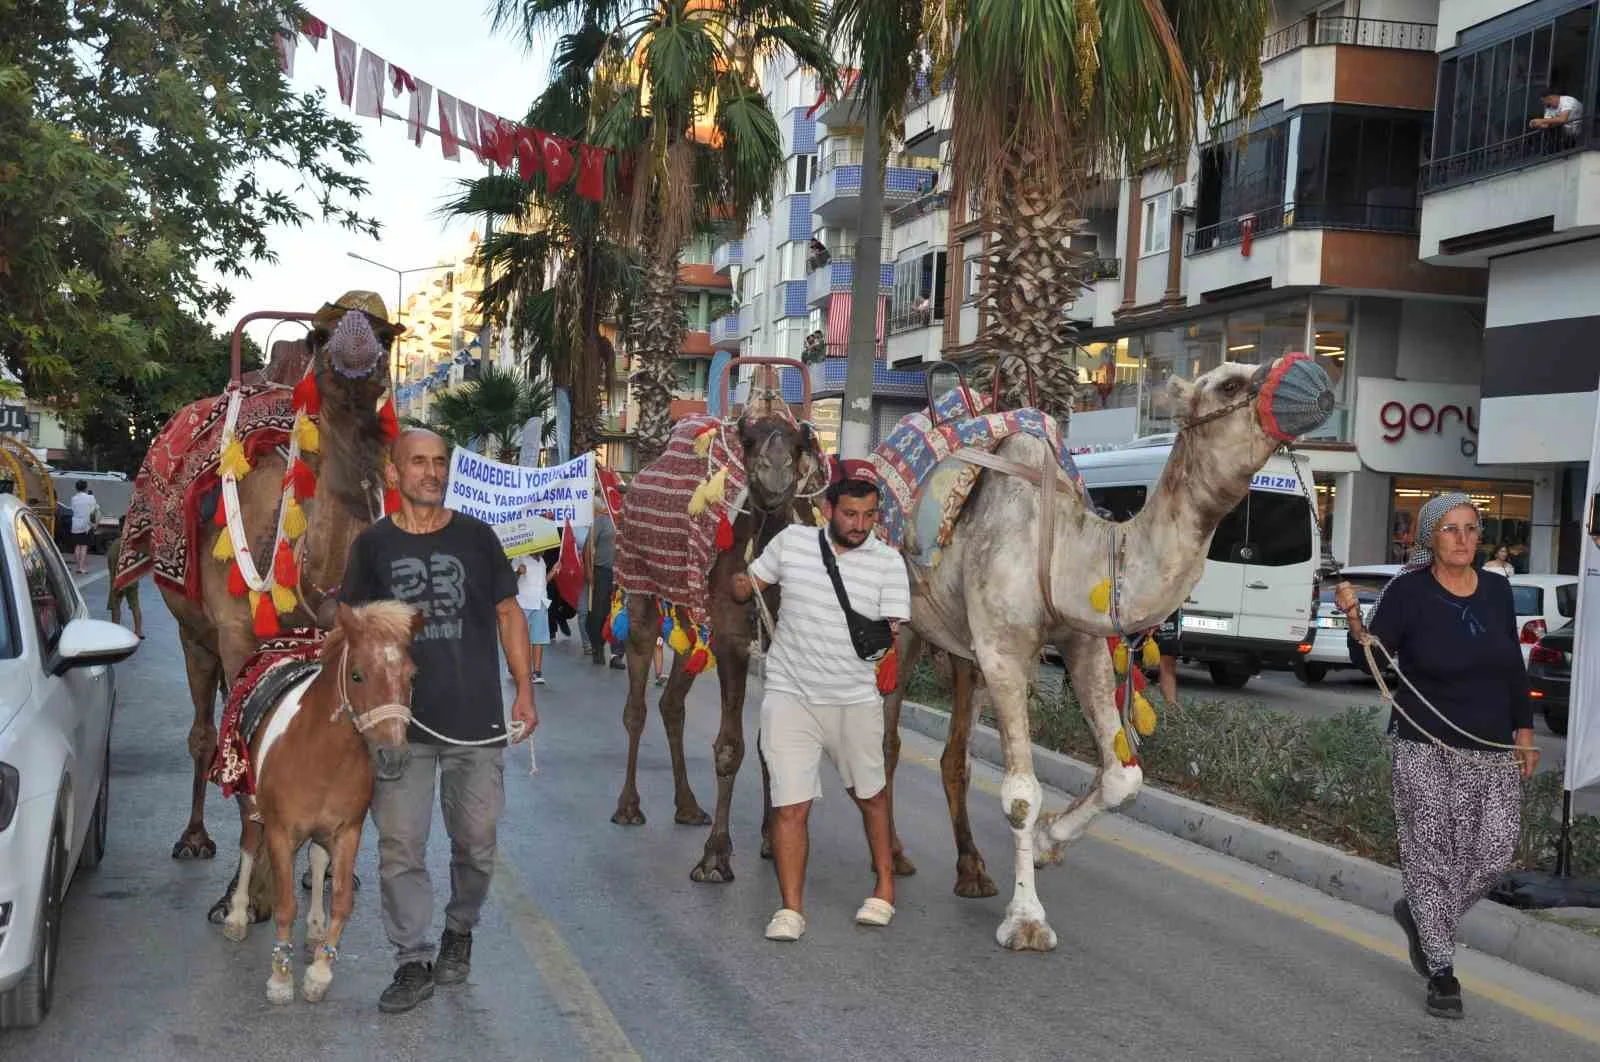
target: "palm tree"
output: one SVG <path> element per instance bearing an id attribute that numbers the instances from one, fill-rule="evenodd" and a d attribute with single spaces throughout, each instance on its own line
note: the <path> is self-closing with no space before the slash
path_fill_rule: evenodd
<path id="1" fill-rule="evenodd" d="M 637 257 L 617 240 L 601 207 L 577 196 L 572 185 L 549 190 L 540 177 L 530 187 L 508 173 L 462 182 L 461 194 L 442 211 L 455 216 L 488 216 L 490 232 L 477 251 L 486 279 L 477 304 L 485 320 L 510 329 L 513 346 L 529 355 L 525 368 L 530 378 L 546 374 L 555 387 L 566 388 L 572 400 L 572 452 L 585 454 L 597 446 L 601 396 L 612 387 L 615 350 L 600 326 L 609 319 L 626 316 L 638 279 Z M 528 125 L 574 139 L 586 136 L 591 105 L 589 72 L 605 43 L 605 36 L 591 25 L 562 37 L 554 58 L 552 82 L 533 104 L 525 119 Z"/>
<path id="2" fill-rule="evenodd" d="M 529 418 L 538 417 L 544 421 L 546 439 L 553 434 L 551 388 L 545 379 L 528 379 L 516 373 L 485 366 L 477 379 L 435 398 L 432 409 L 433 421 L 431 427 L 452 444 L 470 448 L 477 442 L 484 454 L 505 462 L 515 462 L 521 444 L 523 428 Z"/>
<path id="3" fill-rule="evenodd" d="M 1074 345 L 1062 311 L 1088 283 L 1089 257 L 1066 246 L 1089 188 L 1101 173 L 1182 161 L 1194 139 L 1200 114 L 1211 120 L 1223 109 L 1246 114 L 1259 103 L 1260 44 L 1272 12 L 1269 0 L 928 0 L 834 0 L 831 26 L 862 68 L 863 91 L 874 94 L 891 127 L 919 73 L 937 85 L 954 75 L 952 162 L 954 187 L 979 192 L 987 241 L 987 282 L 979 300 L 987 321 L 977 346 L 996 357 L 1021 356 L 1038 382 L 1040 405 L 1059 416 L 1071 412 L 1074 380 L 1068 356 Z"/>
<path id="4" fill-rule="evenodd" d="M 685 327 L 677 286 L 681 250 L 690 237 L 720 223 L 742 226 L 757 204 L 767 206 L 783 160 L 782 135 L 760 86 L 758 62 L 784 51 L 831 85 L 835 67 L 822 36 L 817 4 L 807 0 L 495 0 L 495 26 L 516 25 L 530 42 L 552 24 L 577 27 L 568 38 L 602 39 L 591 66 L 589 141 L 613 150 L 622 194 L 621 232 L 642 258 L 642 277 L 628 324 L 631 346 L 640 361 L 633 381 L 641 412 L 638 434 L 639 461 L 648 462 L 664 448 L 672 428 L 670 405 Z"/>

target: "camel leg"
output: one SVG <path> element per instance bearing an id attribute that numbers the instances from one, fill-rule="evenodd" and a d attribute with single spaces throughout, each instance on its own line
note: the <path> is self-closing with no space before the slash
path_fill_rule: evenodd
<path id="1" fill-rule="evenodd" d="M 172 849 L 173 859 L 213 858 L 217 847 L 206 830 L 204 823 L 207 776 L 217 748 L 218 738 L 215 719 L 215 703 L 221 683 L 221 662 L 217 654 L 199 641 L 181 622 L 179 632 L 194 714 L 188 738 L 188 748 L 194 767 L 191 796 L 191 812 L 187 825 Z"/>
<path id="2" fill-rule="evenodd" d="M 330 862 L 330 852 L 314 839 L 310 844 L 309 862 L 311 885 L 306 918 L 306 944 L 313 950 L 328 938 L 328 922 L 324 905 L 325 875 Z"/>
<path id="3" fill-rule="evenodd" d="M 712 820 L 700 807 L 690 787 L 684 745 L 684 729 L 686 717 L 686 697 L 696 678 L 686 671 L 686 656 L 675 653 L 668 681 L 658 702 L 658 708 L 667 738 L 674 779 L 675 807 L 675 823 L 683 825 L 704 826 Z"/>
<path id="4" fill-rule="evenodd" d="M 629 620 L 629 630 L 625 651 L 629 681 L 629 690 L 624 711 L 624 725 L 628 738 L 628 753 L 625 781 L 611 822 L 621 825 L 643 825 L 646 821 L 641 809 L 637 785 L 637 770 L 639 746 L 647 711 L 645 695 L 654 648 L 660 626 L 659 611 L 654 599 L 643 595 L 629 594 L 626 601 Z"/>
<path id="5" fill-rule="evenodd" d="M 264 855 L 261 846 L 263 832 L 260 823 L 252 822 L 247 818 L 241 831 L 239 864 L 233 887 L 228 898 L 226 913 L 223 922 L 223 931 L 226 938 L 238 942 L 246 939 L 250 922 L 249 885 L 252 875 L 254 861 Z"/>
<path id="6" fill-rule="evenodd" d="M 969 750 L 974 720 L 975 665 L 970 661 L 951 655 L 954 685 L 952 713 L 945 748 L 940 761 L 941 775 L 958 854 L 955 894 L 969 898 L 996 896 L 997 887 L 987 872 L 985 862 L 975 843 L 969 817 L 968 796 L 971 776 Z"/>
<path id="7" fill-rule="evenodd" d="M 730 860 L 733 849 L 730 832 L 731 804 L 734 785 L 744 752 L 743 710 L 746 693 L 750 648 L 748 627 L 729 622 L 713 633 L 713 651 L 717 657 L 721 702 L 721 725 L 713 747 L 717 786 L 717 801 L 712 831 L 706 842 L 702 859 L 691 871 L 691 880 L 700 883 L 728 883 L 735 879 Z"/>
<path id="8" fill-rule="evenodd" d="M 1091 788 L 1075 800 L 1063 811 L 1039 818 L 1036 836 L 1038 864 L 1059 863 L 1067 844 L 1082 834 L 1099 812 L 1118 807 L 1136 794 L 1143 780 L 1140 766 L 1124 766 L 1115 753 L 1114 740 L 1122 725 L 1114 700 L 1115 675 L 1111 657 L 1102 638 L 1070 631 L 1055 639 L 1069 673 L 1074 691 L 1093 732 L 1101 764 Z"/>
<path id="9" fill-rule="evenodd" d="M 1053 950 L 1058 940 L 1036 892 L 1033 852 L 1034 828 L 1040 813 L 1043 793 L 1033 769 L 1031 739 L 1027 715 L 1028 678 L 1032 661 L 1037 660 L 1041 646 L 1037 639 L 1022 637 L 1016 628 L 987 633 L 974 632 L 979 664 L 993 698 L 1004 752 L 1005 772 L 1001 787 L 1001 804 L 1014 836 L 1014 891 L 1004 919 L 996 933 L 997 942 L 1010 950 Z"/>
<path id="10" fill-rule="evenodd" d="M 286 1004 L 293 1000 L 295 987 L 292 936 L 296 905 L 293 869 L 297 846 L 287 830 L 282 828 L 269 828 L 266 832 L 266 843 L 276 887 L 274 917 L 276 933 L 272 956 L 271 974 L 267 983 L 267 1000 L 275 1004 Z"/>
<path id="11" fill-rule="evenodd" d="M 358 820 L 356 825 L 346 828 L 332 839 L 332 916 L 325 928 L 325 938 L 316 949 L 313 959 L 302 980 L 302 996 L 308 1002 L 319 1002 L 324 998 L 333 976 L 333 968 L 343 931 L 354 906 L 354 865 L 359 845 L 361 830 Z M 330 859 L 330 853 L 319 845 L 314 845 L 312 851 L 313 882 L 318 882 Z M 308 915 L 308 942 L 311 938 L 310 916 L 320 913 L 320 885 L 313 885 L 313 902 L 318 904 Z M 316 855 L 321 852 L 321 867 Z"/>
<path id="12" fill-rule="evenodd" d="M 885 727 L 884 734 L 884 748 L 886 787 L 893 868 L 896 876 L 909 876 L 916 873 L 916 866 L 904 855 L 903 847 L 894 823 L 894 781 L 901 745 L 899 722 L 905 694 L 912 673 L 923 651 L 925 642 L 908 623 L 902 625 L 899 635 L 897 650 L 899 677 L 896 689 L 885 696 L 883 706 Z"/>

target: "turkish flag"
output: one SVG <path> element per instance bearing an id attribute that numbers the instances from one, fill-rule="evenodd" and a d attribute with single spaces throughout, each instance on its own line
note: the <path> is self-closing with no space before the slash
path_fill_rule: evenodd
<path id="1" fill-rule="evenodd" d="M 604 167 L 606 153 L 605 149 L 591 145 L 584 144 L 579 146 L 579 157 L 578 178 L 576 190 L 580 197 L 596 202 L 602 201 L 604 197 L 605 182 Z"/>
<path id="2" fill-rule="evenodd" d="M 608 466 L 596 464 L 596 471 L 600 486 L 603 500 L 614 522 L 620 522 L 622 511 L 622 498 L 620 477 L 616 471 Z"/>
<path id="3" fill-rule="evenodd" d="M 546 188 L 553 190 L 565 184 L 572 176 L 575 165 L 572 155 L 573 141 L 543 131 L 536 133 L 544 160 L 547 180 Z"/>
<path id="4" fill-rule="evenodd" d="M 542 160 L 535 142 L 535 132 L 524 127 L 517 126 L 515 137 L 515 149 L 518 178 L 526 184 L 531 184 L 536 174 L 542 171 Z"/>
<path id="5" fill-rule="evenodd" d="M 569 520 L 564 527 L 558 565 L 555 579 L 556 587 L 562 599 L 571 604 L 579 602 L 585 579 L 582 561 L 576 542 L 574 530 Z"/>
<path id="6" fill-rule="evenodd" d="M 1251 254 L 1253 238 L 1256 222 L 1256 218 L 1252 215 L 1241 219 L 1240 225 L 1241 237 L 1241 255 L 1248 258 Z"/>

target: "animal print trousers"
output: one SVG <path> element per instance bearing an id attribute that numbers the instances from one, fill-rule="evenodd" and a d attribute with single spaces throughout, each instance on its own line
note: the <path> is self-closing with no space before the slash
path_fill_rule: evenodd
<path id="1" fill-rule="evenodd" d="M 1443 749 L 1428 742 L 1394 739 L 1392 793 L 1397 823 L 1403 886 L 1431 974 L 1452 967 L 1457 926 L 1464 913 L 1494 885 L 1511 863 L 1520 832 L 1522 782 L 1514 753 L 1496 750 Z"/>

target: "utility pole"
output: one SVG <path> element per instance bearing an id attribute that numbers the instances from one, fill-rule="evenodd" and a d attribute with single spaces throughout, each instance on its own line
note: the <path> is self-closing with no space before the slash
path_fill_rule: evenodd
<path id="1" fill-rule="evenodd" d="M 865 99 L 864 138 L 861 166 L 860 211 L 852 283 L 851 321 L 845 394 L 841 414 L 840 457 L 859 459 L 867 457 L 870 448 L 873 380 L 877 341 L 876 328 L 882 253 L 884 171 L 881 158 L 882 122 L 877 92 L 862 90 Z"/>

